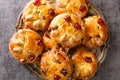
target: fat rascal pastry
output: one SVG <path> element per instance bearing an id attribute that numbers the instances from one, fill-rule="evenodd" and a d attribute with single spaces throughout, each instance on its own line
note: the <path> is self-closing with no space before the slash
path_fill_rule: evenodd
<path id="1" fill-rule="evenodd" d="M 43 42 L 46 49 L 51 49 L 55 47 L 56 49 L 58 47 L 57 43 L 50 37 L 50 31 L 49 30 L 45 32 L 43 38 Z"/>
<path id="2" fill-rule="evenodd" d="M 99 16 L 92 16 L 84 19 L 85 25 L 85 31 L 86 37 L 84 41 L 83 40 L 83 45 L 87 46 L 89 48 L 97 48 L 101 46 L 106 43 L 108 36 L 108 31 L 107 26 L 104 20 Z"/>
<path id="3" fill-rule="evenodd" d="M 58 44 L 62 45 L 62 47 L 66 48 L 70 48 L 69 49 L 76 46 L 77 45 L 81 43 L 83 38 L 84 38 L 84 25 L 81 19 L 81 17 L 80 19 L 77 15 L 73 14 L 65 13 L 64 14 L 60 14 L 53 19 L 50 24 L 49 28 L 50 32 L 49 35 L 52 40 Z"/>
<path id="4" fill-rule="evenodd" d="M 14 57 L 14 58 L 18 60 L 22 63 L 34 63 L 39 55 L 40 55 L 43 49 L 43 45 L 41 36 L 37 33 L 29 29 L 22 29 L 20 30 L 16 33 L 15 33 L 11 39 L 10 38 L 9 47 L 11 53 Z"/>
<path id="5" fill-rule="evenodd" d="M 64 12 L 74 13 L 81 17 L 83 17 L 87 14 L 88 10 L 88 4 L 87 0 L 56 0 L 56 4 L 55 7 L 58 13 L 66 13 Z"/>
<path id="6" fill-rule="evenodd" d="M 97 70 L 97 66 L 98 62 L 96 57 L 94 53 L 86 48 L 82 47 L 80 48 L 79 48 L 73 53 L 72 58 L 72 63 L 74 68 L 73 73 L 73 78 L 76 80 L 88 80 L 94 76 Z"/>
<path id="7" fill-rule="evenodd" d="M 25 26 L 25 28 L 29 28 L 35 30 L 39 30 L 43 31 L 47 30 L 48 27 L 50 22 L 56 14 L 56 12 L 52 4 L 49 0 L 44 0 L 46 1 L 42 0 L 33 0 L 31 1 L 27 4 L 23 10 L 22 18 L 23 22 L 23 23 Z"/>
<path id="8" fill-rule="evenodd" d="M 66 53 L 60 49 L 57 49 L 53 48 L 52 50 L 45 53 L 43 53 L 42 57 L 41 55 L 40 66 L 40 70 L 42 75 L 48 80 L 69 80 L 67 79 L 71 76 L 72 70 L 72 69 L 69 57 L 68 57 L 67 53 Z"/>

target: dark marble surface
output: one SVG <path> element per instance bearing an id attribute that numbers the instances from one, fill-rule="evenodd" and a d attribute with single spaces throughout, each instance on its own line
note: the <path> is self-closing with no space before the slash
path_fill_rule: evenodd
<path id="1" fill-rule="evenodd" d="M 17 21 L 17 18 L 20 12 L 23 9 L 24 5 L 30 0 L 0 0 L 0 80 L 35 80 L 35 77 L 30 73 L 18 62 L 12 57 L 10 53 L 8 48 L 8 44 L 10 37 L 12 37 L 13 34 L 15 30 L 15 26 Z M 103 13 L 104 14 L 109 27 L 110 39 L 110 43 L 109 41 L 110 46 L 108 52 L 107 59 L 106 57 L 105 61 L 98 70 L 97 74 L 96 75 L 92 80 L 120 80 L 120 0 L 90 0 L 94 2 L 98 8 L 100 8 Z"/>

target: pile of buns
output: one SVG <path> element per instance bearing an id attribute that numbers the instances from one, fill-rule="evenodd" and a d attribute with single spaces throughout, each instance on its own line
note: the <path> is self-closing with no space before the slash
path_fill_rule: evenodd
<path id="1" fill-rule="evenodd" d="M 39 64 L 40 70 L 40 72 L 46 79 L 51 80 L 66 80 L 70 78 L 70 77 L 75 80 L 88 80 L 94 76 L 97 70 L 98 64 L 98 62 L 96 56 L 94 52 L 92 52 L 92 49 L 96 49 L 100 47 L 106 43 L 108 36 L 108 31 L 106 23 L 101 17 L 96 15 L 92 16 L 86 16 L 88 12 L 88 1 L 86 0 L 31 0 L 25 7 L 23 10 L 22 14 L 22 18 L 21 18 L 23 22 L 22 29 L 19 29 L 13 36 L 10 40 L 9 44 L 9 48 L 11 53 L 14 57 L 16 59 L 20 61 L 21 63 L 26 64 Z"/>

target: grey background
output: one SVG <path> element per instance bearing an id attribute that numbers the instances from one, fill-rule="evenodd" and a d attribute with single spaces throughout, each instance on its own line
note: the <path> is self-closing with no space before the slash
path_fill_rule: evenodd
<path id="1" fill-rule="evenodd" d="M 17 18 L 20 12 L 23 8 L 25 5 L 29 0 L 0 0 L 0 80 L 35 80 L 34 76 L 30 73 L 17 61 L 12 57 L 9 51 L 8 46 L 9 39 L 11 38 L 15 30 L 15 26 L 17 21 Z M 120 80 L 120 0 L 92 0 L 90 1 L 94 1 L 94 2 L 98 8 L 100 8 L 103 13 L 104 14 L 109 27 L 110 39 L 110 43 L 109 41 L 110 46 L 109 48 L 107 57 L 105 61 L 98 70 L 97 74 L 96 75 L 92 80 Z"/>

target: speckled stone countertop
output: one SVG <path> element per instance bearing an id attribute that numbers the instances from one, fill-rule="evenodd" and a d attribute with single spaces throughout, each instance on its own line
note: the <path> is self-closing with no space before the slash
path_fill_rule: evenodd
<path id="1" fill-rule="evenodd" d="M 12 57 L 9 51 L 8 47 L 9 39 L 11 38 L 15 31 L 15 27 L 17 20 L 17 18 L 19 14 L 25 5 L 29 0 L 0 0 L 0 80 L 35 80 L 35 77 L 29 72 L 17 61 Z M 104 62 L 98 70 L 97 74 L 96 75 L 92 80 L 120 80 L 120 0 L 90 0 L 94 2 L 98 8 L 100 8 L 103 13 L 104 14 L 109 27 L 110 39 L 110 43 L 109 41 L 110 46 L 108 50 L 108 54 L 107 57 Z"/>

